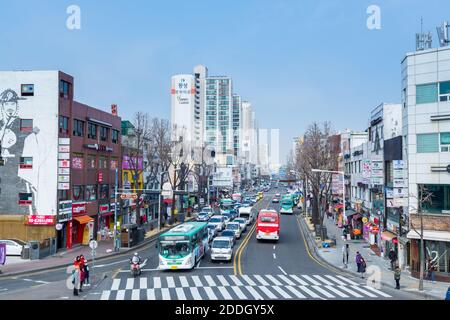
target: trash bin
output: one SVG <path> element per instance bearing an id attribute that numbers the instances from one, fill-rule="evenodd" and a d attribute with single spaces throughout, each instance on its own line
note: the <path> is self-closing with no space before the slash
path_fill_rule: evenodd
<path id="1" fill-rule="evenodd" d="M 35 260 L 39 259 L 40 244 L 39 241 L 29 241 L 29 259 L 31 260 Z"/>
<path id="2" fill-rule="evenodd" d="M 22 259 L 30 259 L 30 245 L 26 244 L 27 245 L 24 245 L 21 256 Z"/>
<path id="3" fill-rule="evenodd" d="M 50 238 L 50 255 L 55 255 L 57 250 L 57 239 L 55 238 Z"/>

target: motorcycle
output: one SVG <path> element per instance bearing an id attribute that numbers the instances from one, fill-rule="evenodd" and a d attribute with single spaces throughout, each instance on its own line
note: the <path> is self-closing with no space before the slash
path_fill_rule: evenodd
<path id="1" fill-rule="evenodd" d="M 130 261 L 130 270 L 131 274 L 133 277 L 140 276 L 141 274 L 141 268 L 139 263 L 136 263 L 132 261 Z"/>

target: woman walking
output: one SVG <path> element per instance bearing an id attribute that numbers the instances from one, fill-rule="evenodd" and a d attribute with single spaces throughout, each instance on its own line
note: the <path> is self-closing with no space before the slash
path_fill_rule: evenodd
<path id="1" fill-rule="evenodd" d="M 366 270 L 366 263 L 364 259 L 360 253 L 358 251 L 356 255 L 357 272 L 360 273 L 361 273 L 361 277 L 364 278 L 364 274 Z"/>
<path id="2" fill-rule="evenodd" d="M 79 294 L 81 281 L 80 280 L 80 272 L 79 265 L 76 261 L 75 263 L 75 267 L 73 271 L 72 272 L 72 284 L 74 285 L 73 290 L 73 294 L 74 296 L 78 296 Z"/>

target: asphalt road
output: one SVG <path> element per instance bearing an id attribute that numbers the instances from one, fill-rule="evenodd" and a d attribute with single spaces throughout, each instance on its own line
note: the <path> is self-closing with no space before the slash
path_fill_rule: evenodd
<path id="1" fill-rule="evenodd" d="M 274 242 L 257 241 L 253 228 L 249 227 L 235 245 L 233 262 L 212 263 L 208 253 L 193 270 L 167 271 L 158 270 L 158 253 L 154 241 L 137 251 L 144 261 L 143 272 L 139 278 L 131 278 L 129 272 L 128 256 L 118 256 L 99 261 L 91 273 L 92 286 L 85 289 L 78 299 L 98 300 L 159 299 L 169 300 L 248 299 L 323 299 L 400 299 L 404 300 L 419 299 L 416 295 L 386 288 L 376 289 L 368 287 L 363 280 L 344 274 L 340 274 L 319 262 L 309 253 L 296 215 L 281 215 L 280 241 Z M 73 299 L 71 290 L 65 283 L 70 276 L 66 271 L 66 267 L 55 270 L 47 271 L 0 279 L 0 299 Z M 279 204 L 273 204 L 272 199 L 277 189 L 267 195 L 254 206 L 258 210 L 265 208 L 279 210 Z"/>

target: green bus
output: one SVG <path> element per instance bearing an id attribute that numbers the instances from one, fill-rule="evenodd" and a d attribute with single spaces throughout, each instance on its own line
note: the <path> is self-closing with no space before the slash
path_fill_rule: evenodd
<path id="1" fill-rule="evenodd" d="M 159 270 L 193 269 L 197 263 L 205 254 L 208 243 L 208 231 L 206 222 L 186 222 L 160 235 L 158 239 L 159 257 Z"/>
<path id="2" fill-rule="evenodd" d="M 293 214 L 294 201 L 292 195 L 284 195 L 281 201 L 281 206 L 280 213 L 283 214 Z"/>

